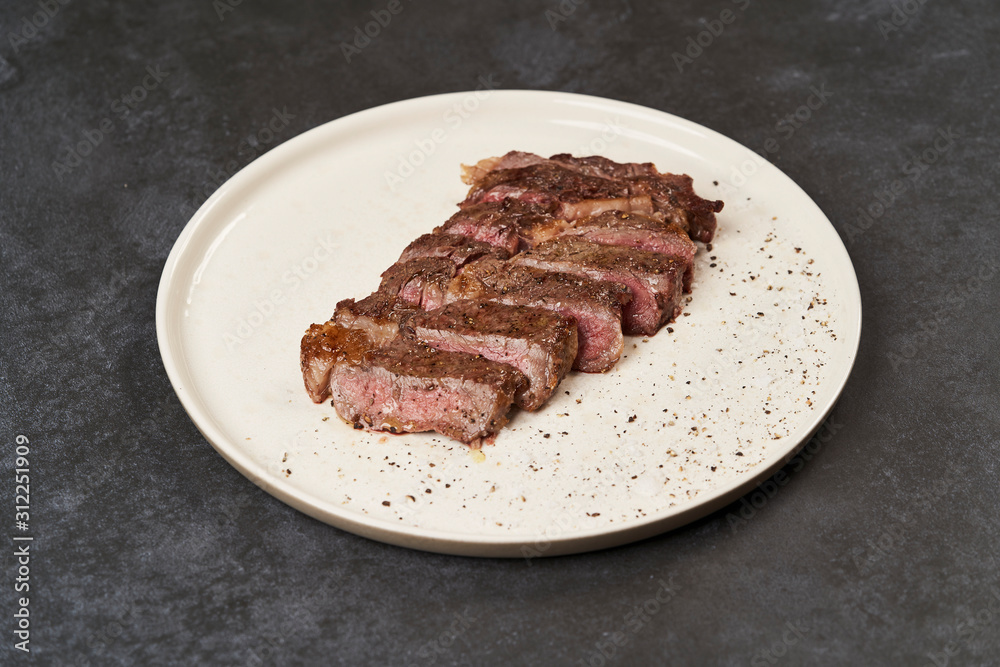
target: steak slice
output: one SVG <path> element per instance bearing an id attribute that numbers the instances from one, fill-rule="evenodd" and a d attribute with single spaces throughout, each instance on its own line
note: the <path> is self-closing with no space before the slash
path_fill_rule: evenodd
<path id="1" fill-rule="evenodd" d="M 348 329 L 357 329 L 363 331 L 377 348 L 387 344 L 399 336 L 400 322 L 416 310 L 416 306 L 399 299 L 394 295 L 378 291 L 359 301 L 352 299 L 345 299 L 338 303 L 332 320 L 335 324 Z"/>
<path id="2" fill-rule="evenodd" d="M 384 348 L 367 352 L 359 364 L 337 364 L 331 376 L 332 403 L 339 415 L 357 428 L 395 433 L 433 431 L 469 444 L 477 444 L 483 439 L 495 435 L 506 423 L 515 393 L 526 380 L 522 374 L 511 366 L 468 354 L 438 350 L 401 337 Z"/>
<path id="3" fill-rule="evenodd" d="M 627 247 L 597 244 L 577 237 L 562 237 L 542 244 L 511 259 L 514 263 L 554 271 L 561 271 L 626 285 L 632 294 L 632 300 L 624 306 L 622 327 L 625 334 L 654 335 L 662 325 L 674 318 L 681 310 L 680 298 L 682 287 L 683 264 L 678 260 L 659 254 Z"/>
<path id="4" fill-rule="evenodd" d="M 401 255 L 398 262 L 404 262 L 421 258 L 442 258 L 451 260 L 456 266 L 460 267 L 472 261 L 488 255 L 496 256 L 500 259 L 506 259 L 510 255 L 504 250 L 463 235 L 444 233 L 440 234 L 428 233 L 419 237 L 408 246 Z"/>
<path id="5" fill-rule="evenodd" d="M 651 197 L 656 211 L 685 229 L 692 239 L 707 243 L 712 241 L 717 227 L 716 213 L 722 210 L 724 202 L 705 200 L 694 193 L 692 179 L 688 175 L 661 174 L 656 176 L 641 176 L 627 180 L 629 190 L 635 195 L 647 195 Z"/>
<path id="6" fill-rule="evenodd" d="M 553 212 L 557 217 L 570 220 L 599 213 L 606 210 L 653 213 L 652 202 L 648 194 L 633 196 L 626 184 L 613 180 L 580 172 L 552 161 L 545 161 L 523 167 L 491 170 L 474 183 L 465 200 L 460 205 L 463 209 L 484 202 L 497 202 L 510 198 L 540 205 Z"/>
<path id="7" fill-rule="evenodd" d="M 468 264 L 449 286 L 449 299 L 472 299 L 487 300 L 509 305 L 542 308 L 576 320 L 578 333 L 578 349 L 573 368 L 586 372 L 605 372 L 614 366 L 623 351 L 622 318 L 623 306 L 632 298 L 624 285 L 594 280 L 585 276 L 549 271 L 487 259 Z"/>
<path id="8" fill-rule="evenodd" d="M 491 171 L 499 169 L 506 169 L 519 168 L 548 162 L 548 160 L 536 154 L 520 151 L 509 151 L 505 156 L 485 158 L 474 165 L 462 165 L 462 182 L 469 185 L 476 184 Z"/>
<path id="9" fill-rule="evenodd" d="M 656 212 L 685 229 L 693 239 L 708 243 L 713 239 L 717 224 L 715 214 L 722 210 L 724 202 L 704 199 L 695 194 L 691 177 L 685 174 L 661 174 L 652 163 L 619 163 L 600 156 L 574 157 L 567 153 L 551 156 L 551 160 L 588 175 L 624 182 L 631 196 L 649 196 Z"/>
<path id="10" fill-rule="evenodd" d="M 683 290 L 690 293 L 693 276 L 693 261 L 697 248 L 683 229 L 676 224 L 641 214 L 631 214 L 618 211 L 609 211 L 598 215 L 579 220 L 564 235 L 577 236 L 600 244 L 625 246 L 662 254 L 675 258 L 683 264 Z"/>
<path id="11" fill-rule="evenodd" d="M 323 324 L 312 324 L 301 340 L 300 363 L 306 390 L 315 403 L 320 403 L 330 395 L 330 376 L 335 366 L 340 363 L 358 364 L 367 352 L 377 347 L 377 343 L 370 338 L 364 330 L 347 328 L 330 321 Z"/>
<path id="12" fill-rule="evenodd" d="M 468 353 L 513 366 L 525 375 L 527 382 L 516 394 L 515 403 L 524 410 L 535 411 L 546 401 L 572 366 L 577 354 L 578 338 L 576 321 L 552 311 L 540 308 L 517 306 L 485 301 L 460 300 L 433 311 L 419 312 L 406 320 L 402 328 L 403 335 L 441 350 Z"/>
<path id="13" fill-rule="evenodd" d="M 657 213 L 685 229 L 693 239 L 708 243 L 713 239 L 717 224 L 715 214 L 722 210 L 724 202 L 704 199 L 693 192 L 693 180 L 685 174 L 663 174 L 651 163 L 620 163 L 601 156 L 575 157 L 569 154 L 556 154 L 547 159 L 531 153 L 512 151 L 503 156 L 487 158 L 472 166 L 463 166 L 463 181 L 473 186 L 466 201 L 486 201 L 512 197 L 550 205 L 559 201 L 560 207 L 553 210 L 561 217 L 571 220 L 609 210 L 643 213 Z"/>
<path id="14" fill-rule="evenodd" d="M 424 257 L 395 263 L 382 274 L 382 281 L 378 291 L 384 294 L 398 297 L 402 301 L 424 309 L 431 309 L 444 305 L 444 294 L 450 281 L 457 273 L 456 265 L 452 260 L 441 257 Z"/>
<path id="15" fill-rule="evenodd" d="M 466 206 L 434 231 L 438 233 L 456 234 L 489 244 L 510 254 L 514 254 L 520 250 L 558 235 L 568 227 L 566 221 L 551 215 L 551 208 L 515 199 L 500 199 Z"/>

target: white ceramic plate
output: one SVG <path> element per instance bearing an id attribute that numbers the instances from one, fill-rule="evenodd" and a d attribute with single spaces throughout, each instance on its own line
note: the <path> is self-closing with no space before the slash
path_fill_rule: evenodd
<path id="1" fill-rule="evenodd" d="M 166 262 L 158 294 L 157 333 L 164 364 L 179 398 L 199 429 L 224 458 L 265 491 L 313 517 L 359 535 L 412 548 L 477 556 L 546 556 L 604 548 L 661 533 L 718 509 L 748 491 L 794 454 L 830 412 L 850 373 L 859 343 L 861 307 L 858 285 L 848 254 L 828 219 L 795 183 L 749 150 L 711 130 L 659 111 L 610 100 L 564 93 L 485 90 L 415 99 L 375 108 L 325 124 L 274 149 L 233 177 L 206 202 L 185 228 Z M 338 419 L 330 404 L 314 405 L 305 394 L 298 364 L 300 338 L 309 324 L 326 320 L 340 298 L 366 296 L 409 241 L 447 219 L 467 189 L 459 180 L 459 165 L 513 149 L 543 153 L 601 154 L 618 161 L 654 162 L 661 170 L 690 173 L 701 196 L 726 200 L 713 249 L 699 248 L 693 297 L 679 320 L 652 339 L 628 338 L 622 362 L 608 375 L 571 374 L 541 412 L 516 414 L 493 446 L 477 451 L 432 434 L 393 436 L 356 431 Z"/>

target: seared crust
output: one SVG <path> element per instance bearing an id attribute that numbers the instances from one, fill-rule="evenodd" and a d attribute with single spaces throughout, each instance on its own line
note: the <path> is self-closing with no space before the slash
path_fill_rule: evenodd
<path id="1" fill-rule="evenodd" d="M 341 300 L 329 322 L 311 325 L 301 340 L 300 363 L 306 390 L 315 403 L 330 398 L 339 415 L 359 429 L 400 433 L 432 430 L 474 446 L 492 440 L 508 420 L 512 405 L 535 411 L 548 400 L 570 368 L 591 372 L 609 371 L 623 353 L 623 334 L 651 335 L 681 312 L 681 289 L 690 291 L 696 240 L 711 241 L 723 203 L 696 196 L 690 176 L 660 173 L 652 163 L 619 163 L 600 156 L 576 157 L 561 153 L 550 158 L 514 151 L 464 168 L 463 180 L 472 187 L 458 212 L 437 229 L 414 240 L 383 274 L 378 290 L 366 298 Z"/>
<path id="2" fill-rule="evenodd" d="M 595 280 L 587 276 L 565 272 L 548 270 L 492 260 L 480 260 L 469 265 L 450 283 L 448 300 L 469 298 L 495 301 L 509 305 L 530 306 L 551 310 L 576 320 L 578 327 L 578 352 L 573 367 L 584 372 L 604 372 L 613 367 L 620 357 L 624 344 L 622 332 L 622 311 L 632 298 L 627 286 L 618 283 Z"/>
<path id="3" fill-rule="evenodd" d="M 512 365 L 523 373 L 529 381 L 518 391 L 515 401 L 519 407 L 530 411 L 538 409 L 549 397 L 572 366 L 577 354 L 577 325 L 575 320 L 546 309 L 502 304 L 488 301 L 460 300 L 433 311 L 416 313 L 405 321 L 402 330 L 404 335 L 440 349 L 479 355 L 491 360 Z"/>
<path id="4" fill-rule="evenodd" d="M 655 335 L 659 328 L 679 314 L 684 266 L 682 262 L 667 256 L 627 247 L 597 244 L 577 237 L 561 237 L 512 258 L 513 263 L 554 271 L 561 271 L 626 285 L 632 294 L 632 300 L 624 307 L 622 327 L 625 334 Z"/>
<path id="5" fill-rule="evenodd" d="M 506 424 L 515 393 L 526 381 L 523 375 L 511 366 L 468 354 L 441 351 L 400 337 L 384 348 L 367 352 L 358 364 L 338 364 L 331 375 L 332 402 L 339 415 L 357 428 L 395 433 L 433 431 L 472 445 L 495 434 Z"/>

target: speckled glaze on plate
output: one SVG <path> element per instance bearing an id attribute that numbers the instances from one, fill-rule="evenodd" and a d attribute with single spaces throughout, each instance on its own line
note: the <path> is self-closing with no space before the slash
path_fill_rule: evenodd
<path id="1" fill-rule="evenodd" d="M 594 97 L 549 92 L 485 90 L 415 99 L 371 109 L 325 124 L 276 148 L 241 171 L 209 199 L 186 226 L 166 262 L 157 299 L 157 336 L 166 371 L 191 419 L 220 454 L 263 490 L 313 517 L 361 536 L 417 549 L 475 556 L 532 557 L 580 552 L 622 544 L 672 529 L 726 505 L 764 479 L 798 450 L 831 410 L 850 373 L 860 341 L 861 305 L 856 276 L 843 243 L 816 204 L 784 174 L 741 145 L 699 125 L 656 110 Z M 340 298 L 365 296 L 377 286 L 379 275 L 411 240 L 445 220 L 465 194 L 458 165 L 513 149 L 552 153 L 600 154 L 619 161 L 653 161 L 661 170 L 689 173 L 700 195 L 726 201 L 711 250 L 699 243 L 694 291 L 682 317 L 652 338 L 627 337 L 625 355 L 613 371 L 603 375 L 571 374 L 539 413 L 516 413 L 494 444 L 477 451 L 431 433 L 394 436 L 352 430 L 328 404 L 314 405 L 304 391 L 298 363 L 300 337 L 311 323 L 326 320 Z"/>

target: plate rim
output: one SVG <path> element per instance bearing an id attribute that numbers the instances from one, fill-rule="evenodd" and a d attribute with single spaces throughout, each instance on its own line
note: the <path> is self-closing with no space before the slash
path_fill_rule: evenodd
<path id="1" fill-rule="evenodd" d="M 707 127 L 665 111 L 611 98 L 557 91 L 504 89 L 489 92 L 500 98 L 537 98 L 548 104 L 567 102 L 631 112 L 642 117 L 680 126 L 753 154 L 763 169 L 773 169 L 812 204 L 836 237 L 837 246 L 824 248 L 824 254 L 841 253 L 852 278 L 849 285 L 842 285 L 856 304 L 851 314 L 858 324 L 843 334 L 854 341 L 844 373 L 834 380 L 839 385 L 828 406 L 808 423 L 807 436 L 791 448 L 764 457 L 750 477 L 734 485 L 726 484 L 686 505 L 617 526 L 597 527 L 557 536 L 551 534 L 482 536 L 409 525 L 395 525 L 386 520 L 335 507 L 271 475 L 245 453 L 217 426 L 209 410 L 184 386 L 183 343 L 171 336 L 168 308 L 176 297 L 179 264 L 212 211 L 267 169 L 276 166 L 299 150 L 307 149 L 312 138 L 327 132 L 334 133 L 352 123 L 375 120 L 399 107 L 443 104 L 450 99 L 463 99 L 477 91 L 459 91 L 400 100 L 362 110 L 328 121 L 297 135 L 253 160 L 220 186 L 188 220 L 167 256 L 158 286 L 155 311 L 156 335 L 161 358 L 170 383 L 192 422 L 205 439 L 232 466 L 262 490 L 299 511 L 332 526 L 380 542 L 437 553 L 466 556 L 523 558 L 556 556 L 618 546 L 665 533 L 713 513 L 748 493 L 792 459 L 811 439 L 836 406 L 857 362 L 863 323 L 863 305 L 856 271 L 844 241 L 820 206 L 793 179 L 762 156 L 737 141 Z M 525 555 L 525 547 L 547 543 L 538 554 Z"/>

